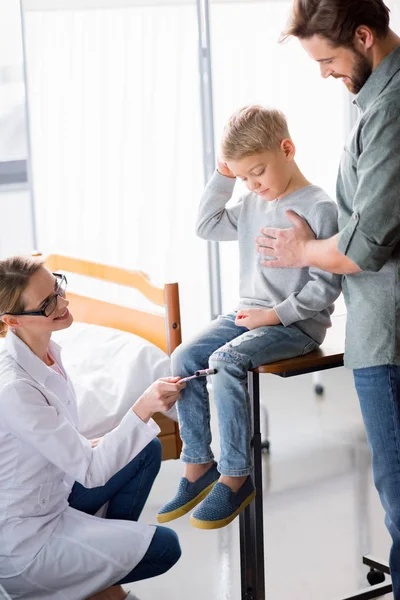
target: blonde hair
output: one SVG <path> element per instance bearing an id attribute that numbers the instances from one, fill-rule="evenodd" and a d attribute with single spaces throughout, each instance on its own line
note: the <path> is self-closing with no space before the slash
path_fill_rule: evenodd
<path id="1" fill-rule="evenodd" d="M 11 312 L 20 312 L 24 310 L 22 295 L 28 284 L 33 274 L 36 273 L 43 264 L 43 260 L 37 258 L 18 256 L 0 260 L 0 314 Z M 7 327 L 0 317 L 0 335 L 4 335 L 7 329 Z"/>
<path id="2" fill-rule="evenodd" d="M 281 142 L 285 139 L 290 137 L 287 121 L 285 115 L 280 111 L 276 109 L 264 107 L 260 105 L 252 105 L 243 107 L 236 111 L 230 118 L 224 129 L 221 145 L 221 156 L 223 160 L 238 160 L 265 151 L 275 151 L 279 150 Z"/>

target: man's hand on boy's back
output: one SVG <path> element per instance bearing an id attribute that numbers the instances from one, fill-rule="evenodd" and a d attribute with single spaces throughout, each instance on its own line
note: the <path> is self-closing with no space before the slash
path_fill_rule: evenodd
<path id="1" fill-rule="evenodd" d="M 218 157 L 217 158 L 217 169 L 220 174 L 234 179 L 236 178 L 234 174 L 232 172 L 227 165 L 227 163 L 223 161 Z"/>
<path id="2" fill-rule="evenodd" d="M 235 323 L 238 326 L 245 327 L 250 330 L 265 326 L 274 326 L 280 324 L 281 322 L 276 312 L 272 309 L 252 308 L 244 309 L 238 311 L 236 316 Z"/>

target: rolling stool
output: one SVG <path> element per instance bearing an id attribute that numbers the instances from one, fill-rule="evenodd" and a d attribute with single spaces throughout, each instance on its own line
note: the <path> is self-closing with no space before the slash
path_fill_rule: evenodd
<path id="1" fill-rule="evenodd" d="M 377 598 L 389 593 L 392 592 L 392 584 L 385 581 L 385 574 L 390 575 L 390 569 L 388 564 L 369 555 L 363 556 L 363 563 L 369 566 L 370 570 L 367 575 L 367 579 L 371 587 L 365 588 L 352 595 L 340 598 L 340 600 L 369 600 Z"/>

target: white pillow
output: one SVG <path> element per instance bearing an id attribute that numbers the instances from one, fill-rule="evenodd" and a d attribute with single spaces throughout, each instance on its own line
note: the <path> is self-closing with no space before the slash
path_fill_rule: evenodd
<path id="1" fill-rule="evenodd" d="M 170 360 L 167 354 L 151 343 L 136 335 L 111 328 L 77 322 L 72 324 L 70 328 L 55 332 L 52 337 L 62 348 L 62 360 L 76 390 L 79 416 L 79 431 L 88 438 L 100 437 L 118 425 L 122 418 L 147 387 L 158 378 L 170 376 Z M 166 415 L 176 420 L 176 410 L 174 406 Z"/>

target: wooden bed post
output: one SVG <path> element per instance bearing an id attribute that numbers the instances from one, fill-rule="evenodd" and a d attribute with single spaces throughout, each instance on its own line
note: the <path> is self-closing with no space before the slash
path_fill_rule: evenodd
<path id="1" fill-rule="evenodd" d="M 167 351 L 169 355 L 181 344 L 182 340 L 179 294 L 179 288 L 178 283 L 169 283 L 164 285 L 164 296 L 166 317 L 167 339 Z"/>
<path id="2" fill-rule="evenodd" d="M 170 283 L 164 285 L 164 296 L 166 320 L 168 354 L 171 355 L 174 350 L 182 343 L 182 336 L 180 312 L 179 293 L 179 287 L 178 283 Z M 175 423 L 175 429 L 176 449 L 177 457 L 179 458 L 182 448 L 182 442 L 180 436 L 178 423 Z"/>

